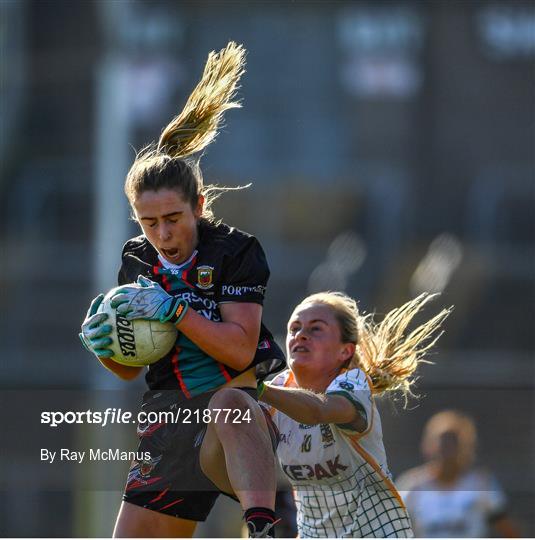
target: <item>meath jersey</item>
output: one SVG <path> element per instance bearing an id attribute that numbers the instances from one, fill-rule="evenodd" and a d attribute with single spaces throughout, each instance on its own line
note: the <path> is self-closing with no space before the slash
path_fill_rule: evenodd
<path id="1" fill-rule="evenodd" d="M 161 259 L 155 249 L 143 235 L 127 241 L 122 251 L 122 265 L 118 276 L 119 285 L 135 282 L 140 274 L 159 283 L 169 294 L 187 301 L 192 308 L 211 321 L 221 321 L 219 305 L 224 302 L 245 302 L 262 304 L 269 273 L 265 255 L 258 241 L 253 236 L 224 224 L 216 225 L 201 219 L 199 223 L 199 240 L 197 249 L 189 260 L 178 266 Z M 180 390 L 185 398 L 190 398 L 221 386 L 241 373 L 211 358 L 190 340 L 179 332 L 175 346 L 165 357 L 150 366 L 145 379 L 151 390 Z M 261 378 L 267 374 L 280 370 L 284 363 L 284 355 L 267 329 L 262 325 L 256 355 L 247 369 L 255 365 Z"/>
<path id="2" fill-rule="evenodd" d="M 342 395 L 352 402 L 366 420 L 367 428 L 363 433 L 356 432 L 349 426 L 330 424 L 305 425 L 295 421 L 279 411 L 273 410 L 273 419 L 280 432 L 280 440 L 277 452 L 282 469 L 292 485 L 296 504 L 299 537 L 412 537 L 411 524 L 405 507 L 391 480 L 382 439 L 381 423 L 377 409 L 374 403 L 367 378 L 360 369 L 352 369 L 337 376 L 326 390 L 326 394 Z M 270 384 L 277 386 L 296 386 L 291 372 L 285 371 L 277 376 Z"/>

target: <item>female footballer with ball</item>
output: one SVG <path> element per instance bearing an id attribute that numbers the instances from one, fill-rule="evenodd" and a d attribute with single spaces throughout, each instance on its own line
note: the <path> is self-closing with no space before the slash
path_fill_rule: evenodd
<path id="1" fill-rule="evenodd" d="M 432 296 L 425 294 L 388 313 L 380 325 L 376 325 L 370 316 L 360 316 L 355 301 L 342 293 L 326 292 L 306 297 L 295 309 L 289 320 L 286 344 L 290 369 L 280 374 L 268 385 L 261 384 L 261 399 L 272 406 L 273 419 L 280 432 L 280 440 L 277 452 L 281 467 L 294 489 L 299 537 L 412 537 L 411 524 L 405 507 L 391 480 L 382 439 L 381 423 L 373 397 L 388 391 L 399 390 L 410 393 L 411 377 L 422 358 L 439 337 L 435 332 L 450 311 L 444 310 L 408 335 L 403 336 L 408 324 Z"/>
<path id="2" fill-rule="evenodd" d="M 123 248 L 119 285 L 136 282 L 143 288 L 124 286 L 113 299 L 111 306 L 128 318 L 174 322 L 179 332 L 175 347 L 163 358 L 149 366 L 146 378 L 150 390 L 144 395 L 142 408 L 146 411 L 176 411 L 179 407 L 193 411 L 227 409 L 242 411 L 243 421 L 235 424 L 220 416 L 219 421 L 166 424 L 139 424 L 140 443 L 139 452 L 150 452 L 151 459 L 132 464 L 113 536 L 190 537 L 197 523 L 206 519 L 220 491 L 240 500 L 251 536 L 273 536 L 276 479 L 273 430 L 257 402 L 257 373 L 267 374 L 283 367 L 284 355 L 261 322 L 263 297 L 270 270 L 259 242 L 251 235 L 215 221 L 209 209 L 215 195 L 226 188 L 204 187 L 197 156 L 215 139 L 225 110 L 240 105 L 232 100 L 244 68 L 245 49 L 231 42 L 220 53 L 210 53 L 201 81 L 189 97 L 184 109 L 163 131 L 157 145 L 140 152 L 126 177 L 125 192 L 143 234 L 128 241 Z M 107 369 L 126 380 L 136 377 L 143 368 L 124 366 L 113 361 L 106 315 L 96 311 L 104 295 L 99 295 L 93 302 L 82 326 L 82 339 Z"/>

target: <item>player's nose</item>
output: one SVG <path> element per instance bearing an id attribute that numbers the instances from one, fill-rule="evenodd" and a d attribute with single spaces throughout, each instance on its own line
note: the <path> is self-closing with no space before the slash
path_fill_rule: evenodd
<path id="1" fill-rule="evenodd" d="M 303 327 L 302 327 L 296 332 L 295 336 L 295 340 L 298 341 L 303 341 L 308 339 L 308 334 L 307 330 Z"/>
<path id="2" fill-rule="evenodd" d="M 169 227 L 164 223 L 159 226 L 158 231 L 158 235 L 161 240 L 166 241 L 170 239 L 171 237 L 171 231 Z"/>

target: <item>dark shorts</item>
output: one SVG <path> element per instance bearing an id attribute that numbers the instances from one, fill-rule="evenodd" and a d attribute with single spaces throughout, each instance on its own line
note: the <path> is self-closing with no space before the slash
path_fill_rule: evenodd
<path id="1" fill-rule="evenodd" d="M 205 521 L 221 491 L 202 472 L 200 464 L 200 450 L 208 424 L 202 421 L 203 413 L 215 392 L 207 392 L 189 400 L 176 403 L 172 392 L 162 392 L 150 391 L 145 394 L 141 411 L 147 412 L 173 411 L 177 415 L 178 407 L 182 407 L 178 422 L 168 422 L 140 423 L 137 428 L 140 441 L 137 453 L 137 459 L 132 462 L 123 496 L 124 501 L 172 516 L 197 521 Z M 277 442 L 276 428 L 266 412 L 265 414 L 274 448 Z M 250 388 L 238 388 L 253 397 L 257 401 L 257 390 Z"/>

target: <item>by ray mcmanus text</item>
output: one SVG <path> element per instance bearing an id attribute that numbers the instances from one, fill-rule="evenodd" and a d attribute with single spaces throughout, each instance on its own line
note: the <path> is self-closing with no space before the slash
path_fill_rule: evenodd
<path id="1" fill-rule="evenodd" d="M 65 462 L 82 464 L 86 461 L 150 461 L 151 457 L 150 452 L 145 452 L 125 451 L 117 448 L 113 449 L 95 449 L 91 448 L 86 451 L 82 451 L 72 450 L 68 448 L 61 448 L 56 450 L 40 448 L 40 460 L 49 464 L 60 462 Z"/>

